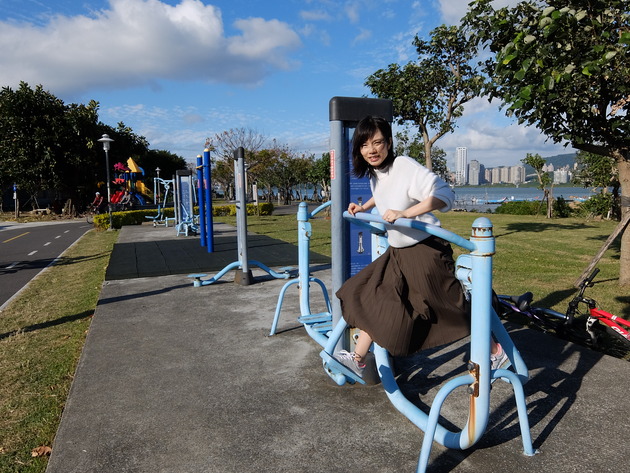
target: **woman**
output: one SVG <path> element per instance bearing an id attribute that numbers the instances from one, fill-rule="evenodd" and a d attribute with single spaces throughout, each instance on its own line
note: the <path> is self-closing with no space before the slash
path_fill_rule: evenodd
<path id="1" fill-rule="evenodd" d="M 365 359 L 373 340 L 395 356 L 406 356 L 421 350 L 453 342 L 470 334 L 470 309 L 460 284 L 454 274 L 453 252 L 449 242 L 417 230 L 392 226 L 387 228 L 389 248 L 384 254 L 346 282 L 336 293 L 341 302 L 343 316 L 349 325 L 361 329 L 354 352 L 340 351 L 334 357 L 361 377 L 365 367 Z M 438 210 L 444 212 L 450 210 L 455 194 L 442 179 L 408 156 L 394 156 L 392 133 L 389 123 L 382 118 L 369 116 L 359 122 L 354 133 L 352 151 L 354 174 L 359 177 L 369 176 L 373 196 L 363 204 L 349 203 L 348 213 L 366 212 L 376 206 L 379 213 L 386 222 L 392 223 L 401 218 L 409 218 L 439 226 L 439 221 L 431 212 Z M 509 360 L 501 347 L 493 342 L 491 359 L 493 370 L 503 365 Z"/>

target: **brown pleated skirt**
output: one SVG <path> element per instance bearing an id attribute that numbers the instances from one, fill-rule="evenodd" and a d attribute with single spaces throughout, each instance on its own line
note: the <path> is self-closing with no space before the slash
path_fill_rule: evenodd
<path id="1" fill-rule="evenodd" d="M 459 281 L 455 278 L 452 248 L 448 242 L 435 237 L 430 237 L 414 246 L 402 248 L 389 247 L 384 254 L 347 281 L 336 293 L 341 302 L 342 314 L 347 323 L 368 333 L 374 341 L 395 356 L 406 356 L 421 350 L 453 342 L 470 334 L 470 308 Z"/>

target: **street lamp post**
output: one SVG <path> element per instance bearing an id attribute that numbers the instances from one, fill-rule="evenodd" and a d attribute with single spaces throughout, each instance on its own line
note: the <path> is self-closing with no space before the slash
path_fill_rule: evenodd
<path id="1" fill-rule="evenodd" d="M 161 168 L 157 167 L 155 170 L 157 175 L 157 178 L 155 182 L 156 183 L 154 191 L 154 197 L 158 196 L 157 197 L 157 204 L 160 204 L 160 180 L 159 182 Z"/>
<path id="2" fill-rule="evenodd" d="M 106 162 L 107 193 L 108 199 L 109 226 L 109 230 L 113 230 L 112 214 L 111 201 L 110 169 L 109 164 L 109 155 L 110 143 L 114 141 L 107 134 L 103 134 L 101 139 L 97 140 L 103 143 L 103 148 L 105 152 Z"/>

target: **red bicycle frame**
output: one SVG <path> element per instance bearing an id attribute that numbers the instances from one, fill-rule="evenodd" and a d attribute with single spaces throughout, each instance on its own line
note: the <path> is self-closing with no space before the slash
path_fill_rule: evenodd
<path id="1" fill-rule="evenodd" d="M 630 322 L 618 316 L 609 313 L 601 309 L 594 307 L 589 302 L 589 309 L 590 317 L 599 321 L 624 338 L 630 341 Z M 587 327 L 589 327 L 588 322 L 587 323 Z"/>

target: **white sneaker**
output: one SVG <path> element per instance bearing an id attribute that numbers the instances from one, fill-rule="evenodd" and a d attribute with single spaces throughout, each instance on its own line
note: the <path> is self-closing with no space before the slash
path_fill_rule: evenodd
<path id="1" fill-rule="evenodd" d="M 510 361 L 508 355 L 503 349 L 500 344 L 497 344 L 498 349 L 496 353 L 490 355 L 491 365 L 491 370 L 501 369 L 507 365 Z"/>
<path id="2" fill-rule="evenodd" d="M 333 355 L 336 360 L 362 378 L 366 367 L 365 363 L 359 363 L 354 352 L 349 352 L 345 350 L 342 350 Z"/>

